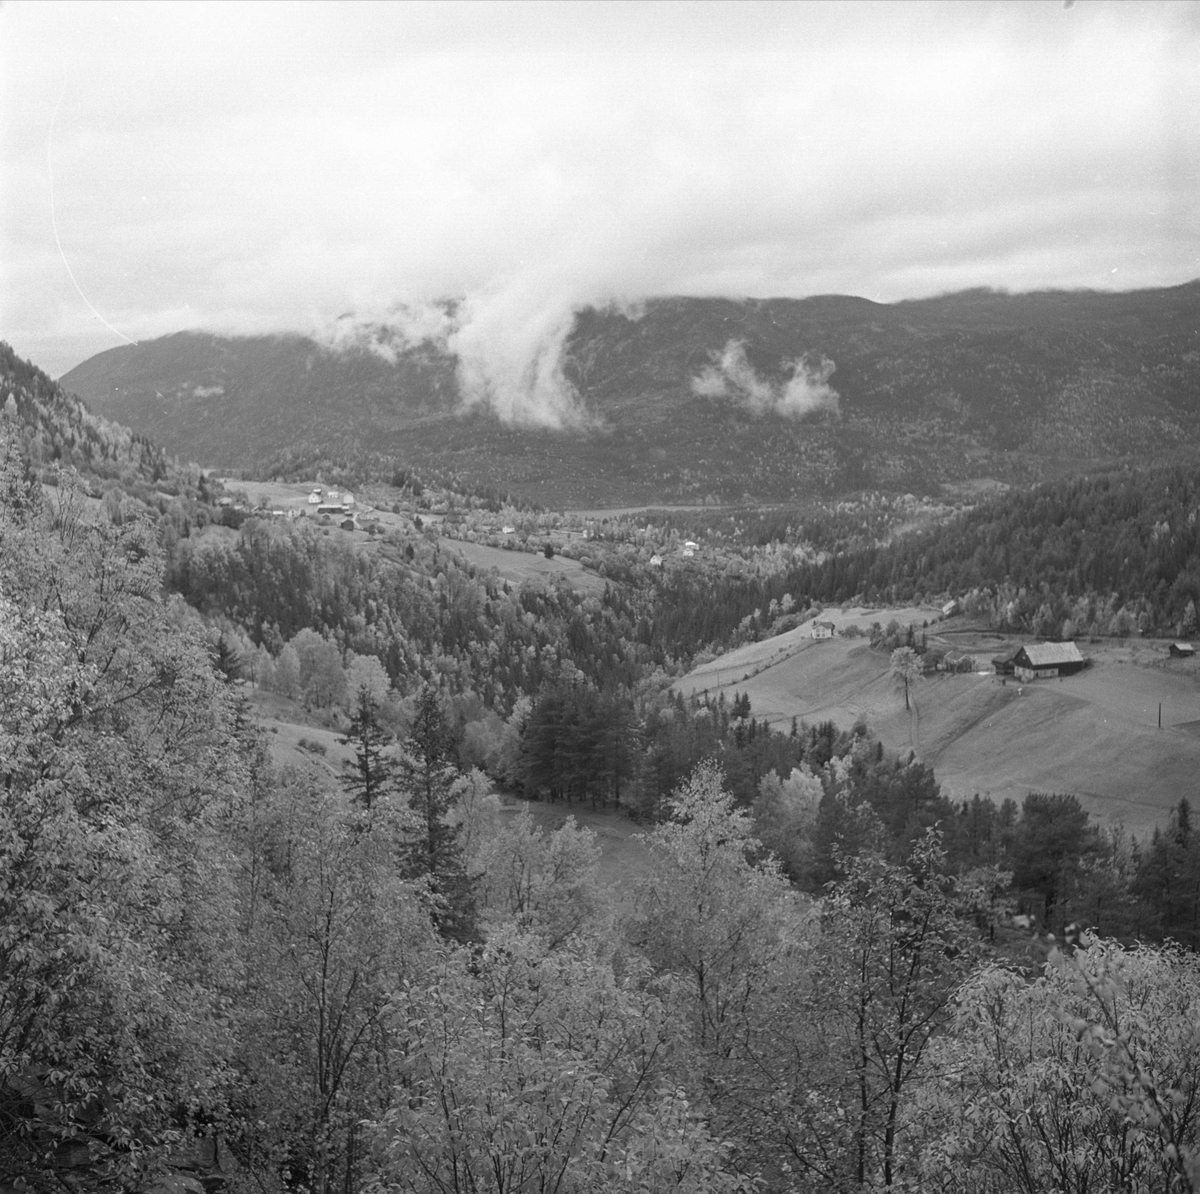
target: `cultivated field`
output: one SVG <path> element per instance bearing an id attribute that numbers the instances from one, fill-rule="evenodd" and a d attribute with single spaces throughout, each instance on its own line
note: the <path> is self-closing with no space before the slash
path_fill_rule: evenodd
<path id="1" fill-rule="evenodd" d="M 1195 798 L 1200 766 L 1200 685 L 1192 662 L 1168 661 L 1165 642 L 1079 644 L 1095 666 L 1076 676 L 1024 685 L 992 676 L 990 658 L 1023 642 L 972 630 L 956 619 L 930 628 L 929 641 L 964 649 L 976 658 L 978 670 L 973 674 L 932 676 L 915 683 L 909 712 L 889 672 L 888 654 L 871 650 L 863 639 L 811 640 L 808 624 L 777 638 L 741 648 L 688 674 L 676 687 L 684 693 L 748 692 L 753 715 L 785 729 L 794 716 L 811 723 L 830 719 L 845 729 L 861 716 L 889 749 L 911 749 L 934 769 L 945 793 L 957 799 L 979 794 L 1021 801 L 1030 790 L 1078 794 L 1094 817 L 1143 832 L 1165 819 L 1165 812 L 1182 797 Z M 937 611 L 925 610 L 827 611 L 820 619 L 869 625 L 871 621 L 934 622 Z M 1163 729 L 1157 728 L 1161 701 Z"/>

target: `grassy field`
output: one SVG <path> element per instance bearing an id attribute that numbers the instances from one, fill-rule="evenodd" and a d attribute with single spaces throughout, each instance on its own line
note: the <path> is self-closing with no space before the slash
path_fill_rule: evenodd
<path id="1" fill-rule="evenodd" d="M 322 726 L 316 719 L 308 716 L 300 703 L 247 686 L 246 693 L 259 722 L 267 734 L 272 758 L 277 766 L 292 766 L 314 773 L 324 781 L 336 782 L 341 778 L 343 762 L 353 759 L 351 749 L 338 743 L 339 733 Z"/>
<path id="2" fill-rule="evenodd" d="M 930 627 L 929 642 L 952 645 L 975 655 L 980 670 L 972 674 L 930 676 L 914 685 L 910 711 L 890 675 L 888 654 L 874 651 L 861 639 L 811 640 L 808 624 L 775 639 L 743 647 L 689 674 L 676 686 L 683 692 L 748 692 L 754 715 L 784 729 L 794 716 L 811 723 L 830 719 L 846 729 L 861 716 L 890 750 L 914 750 L 918 758 L 933 766 L 944 791 L 955 799 L 981 794 L 1021 801 L 1030 790 L 1077 794 L 1095 818 L 1143 832 L 1164 821 L 1166 811 L 1182 797 L 1194 798 L 1200 767 L 1200 687 L 1194 662 L 1168 661 L 1165 642 L 1080 644 L 1095 666 L 1077 676 L 1028 684 L 1003 683 L 991 673 L 990 658 L 1020 643 L 952 622 Z M 820 618 L 840 622 L 935 621 L 931 610 L 829 611 Z"/>
<path id="3" fill-rule="evenodd" d="M 559 576 L 563 577 L 578 591 L 603 593 L 605 585 L 604 579 L 583 567 L 579 562 L 556 553 L 553 558 L 547 559 L 542 552 L 533 553 L 500 548 L 459 540 L 448 540 L 443 543 L 443 550 L 460 554 L 470 563 L 483 570 L 495 569 L 501 578 L 517 584 L 529 579 L 546 579 Z"/>

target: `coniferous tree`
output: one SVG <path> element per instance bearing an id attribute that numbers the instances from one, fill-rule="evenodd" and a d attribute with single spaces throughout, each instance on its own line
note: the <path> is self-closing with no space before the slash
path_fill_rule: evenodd
<path id="1" fill-rule="evenodd" d="M 451 941 L 468 942 L 476 938 L 476 917 L 472 883 L 466 868 L 459 839 L 459 828 L 447 818 L 453 802 L 453 785 L 458 773 L 455 765 L 456 743 L 435 690 L 428 686 L 420 693 L 412 726 L 398 765 L 399 784 L 417 817 L 418 827 L 405 855 L 409 876 L 426 880 L 434 900 L 433 920 L 440 934 Z"/>
<path id="2" fill-rule="evenodd" d="M 1139 871 L 1136 882 L 1137 893 L 1156 914 L 1160 933 L 1194 950 L 1200 947 L 1200 836 L 1192 826 L 1190 803 L 1184 798 L 1172 811 L 1166 832 L 1156 829 Z"/>
<path id="3" fill-rule="evenodd" d="M 378 720 L 378 702 L 368 688 L 364 686 L 358 690 L 346 735 L 337 739 L 341 745 L 353 747 L 354 758 L 343 765 L 342 787 L 351 797 L 369 811 L 376 799 L 393 785 L 396 772 L 396 761 L 384 752 L 392 740 Z"/>
<path id="4" fill-rule="evenodd" d="M 1096 829 L 1088 824 L 1088 814 L 1074 795 L 1064 794 L 1029 793 L 1024 802 L 1013 847 L 1014 884 L 1035 893 L 1041 898 L 1044 921 L 1049 924 L 1056 915 L 1056 907 L 1065 893 L 1069 878 L 1082 859 L 1094 853 L 1097 847 Z"/>

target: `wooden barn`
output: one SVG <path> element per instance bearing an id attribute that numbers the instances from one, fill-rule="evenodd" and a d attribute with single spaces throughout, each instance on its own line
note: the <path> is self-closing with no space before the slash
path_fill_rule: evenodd
<path id="1" fill-rule="evenodd" d="M 991 661 L 997 676 L 1010 676 L 1014 674 L 1014 662 L 1018 651 L 1009 651 L 1008 653 L 995 657 Z"/>
<path id="2" fill-rule="evenodd" d="M 1013 670 L 1017 679 L 1027 681 L 1069 675 L 1084 669 L 1086 662 L 1074 642 L 1032 644 L 1021 647 L 1013 658 Z"/>
<path id="3" fill-rule="evenodd" d="M 1169 653 L 1171 657 L 1178 658 L 1189 658 L 1195 655 L 1195 648 L 1192 644 L 1184 642 L 1175 642 L 1169 645 Z"/>

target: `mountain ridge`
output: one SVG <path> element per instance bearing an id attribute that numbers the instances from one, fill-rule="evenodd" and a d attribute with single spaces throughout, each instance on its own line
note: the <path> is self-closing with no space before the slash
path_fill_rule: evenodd
<path id="1" fill-rule="evenodd" d="M 1020 484 L 1117 460 L 1200 454 L 1200 281 L 1176 287 L 1124 292 L 1045 291 L 1014 295 L 983 289 L 885 305 L 845 294 L 794 299 L 655 298 L 634 312 L 588 306 L 576 312 L 558 364 L 590 421 L 588 428 L 560 431 L 506 424 L 478 405 L 464 412 L 455 356 L 439 344 L 331 346 L 297 333 L 236 337 L 186 331 L 92 356 L 60 379 L 100 412 L 148 435 L 174 453 L 226 468 L 298 474 L 334 462 L 380 476 L 396 466 L 432 468 L 500 487 L 541 504 L 621 505 L 636 502 L 782 501 L 872 488 L 920 492 L 984 476 Z"/>

